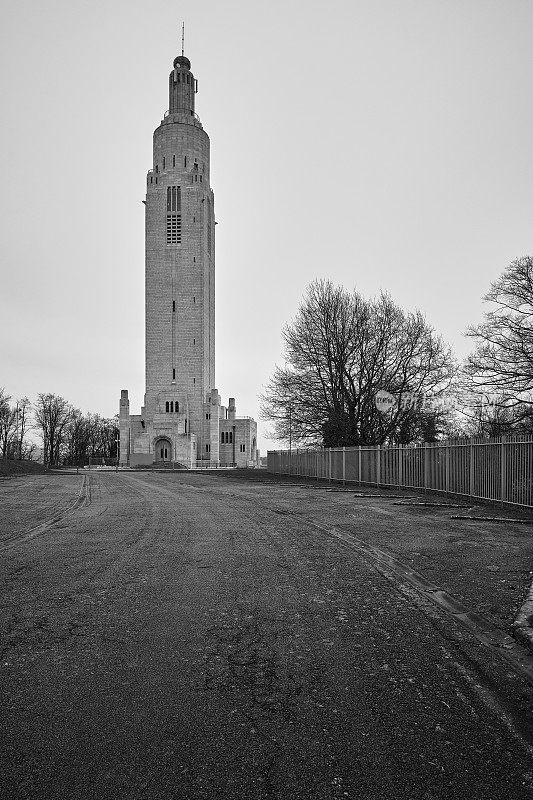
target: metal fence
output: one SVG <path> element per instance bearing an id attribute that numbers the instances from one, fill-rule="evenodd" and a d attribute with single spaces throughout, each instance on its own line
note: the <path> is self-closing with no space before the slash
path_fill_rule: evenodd
<path id="1" fill-rule="evenodd" d="M 366 485 L 426 490 L 472 498 L 478 500 L 497 501 L 533 509 L 533 436 L 487 438 L 486 439 L 469 439 L 431 443 L 413 446 L 367 446 L 310 450 L 298 449 L 268 452 L 268 470 L 273 473 L 300 476 Z"/>

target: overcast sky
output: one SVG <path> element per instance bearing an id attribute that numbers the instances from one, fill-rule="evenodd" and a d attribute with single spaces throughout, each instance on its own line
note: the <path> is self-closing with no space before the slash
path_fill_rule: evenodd
<path id="1" fill-rule="evenodd" d="M 186 21 L 186 52 L 199 83 L 196 109 L 211 140 L 211 173 L 217 221 L 216 380 L 224 402 L 229 395 L 237 397 L 237 412 L 258 418 L 261 450 L 277 445 L 267 439 L 268 424 L 259 419 L 259 395 L 282 356 L 281 329 L 294 315 L 308 282 L 321 276 L 371 297 L 384 288 L 406 309 L 419 308 L 462 358 L 471 348 L 463 330 L 483 317 L 482 295 L 513 258 L 533 253 L 533 0 L 330 0 L 327 4 L 306 0 L 171 2 L 167 0 L 1 0 L 1 68 L 2 124 L 0 128 L 2 259 L 0 290 L 1 349 L 0 382 L 12 396 L 58 393 L 83 410 L 114 416 L 122 387 L 130 389 L 131 413 L 139 413 L 144 391 L 144 199 L 146 172 L 152 164 L 152 134 L 168 106 L 168 74 L 180 49 L 180 20 Z"/>

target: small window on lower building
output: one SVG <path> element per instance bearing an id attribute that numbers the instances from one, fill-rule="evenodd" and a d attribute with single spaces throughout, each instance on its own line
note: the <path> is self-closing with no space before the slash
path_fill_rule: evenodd
<path id="1" fill-rule="evenodd" d="M 174 367 L 172 370 L 172 379 L 175 380 L 176 375 L 176 371 Z"/>
<path id="2" fill-rule="evenodd" d="M 233 443 L 233 432 L 230 432 L 229 437 L 229 442 L 230 444 Z"/>
<path id="3" fill-rule="evenodd" d="M 176 165 L 176 158 L 174 154 L 173 156 L 173 167 L 177 166 Z"/>
<path id="4" fill-rule="evenodd" d="M 169 407 L 170 405 L 168 400 L 166 403 L 166 412 L 168 413 L 169 411 Z"/>
<path id="5" fill-rule="evenodd" d="M 174 409 L 174 404 L 172 400 L 170 403 L 170 413 L 173 413 Z"/>
<path id="6" fill-rule="evenodd" d="M 176 310 L 176 304 L 174 299 L 172 302 L 172 311 L 175 312 Z"/>
<path id="7" fill-rule="evenodd" d="M 206 452 L 210 452 L 210 444 L 206 444 Z"/>

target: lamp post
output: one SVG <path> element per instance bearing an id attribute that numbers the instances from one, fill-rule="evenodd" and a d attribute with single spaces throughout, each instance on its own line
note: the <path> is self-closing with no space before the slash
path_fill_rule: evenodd
<path id="1" fill-rule="evenodd" d="M 289 475 L 293 474 L 292 473 L 292 405 L 289 404 L 288 410 L 289 414 Z"/>

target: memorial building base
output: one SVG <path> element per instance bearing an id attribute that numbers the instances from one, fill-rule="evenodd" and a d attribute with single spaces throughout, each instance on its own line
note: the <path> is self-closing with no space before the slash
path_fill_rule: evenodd
<path id="1" fill-rule="evenodd" d="M 234 398 L 230 398 L 228 407 L 221 406 L 219 393 L 215 389 L 206 396 L 201 430 L 199 434 L 193 430 L 187 415 L 187 409 L 182 410 L 178 402 L 157 398 L 154 409 L 150 411 L 144 406 L 140 415 L 130 415 L 128 391 L 122 389 L 120 403 L 120 466 L 136 467 L 151 466 L 166 467 L 176 465 L 187 468 L 254 467 L 258 466 L 257 433 L 257 423 L 250 417 L 237 417 Z"/>

